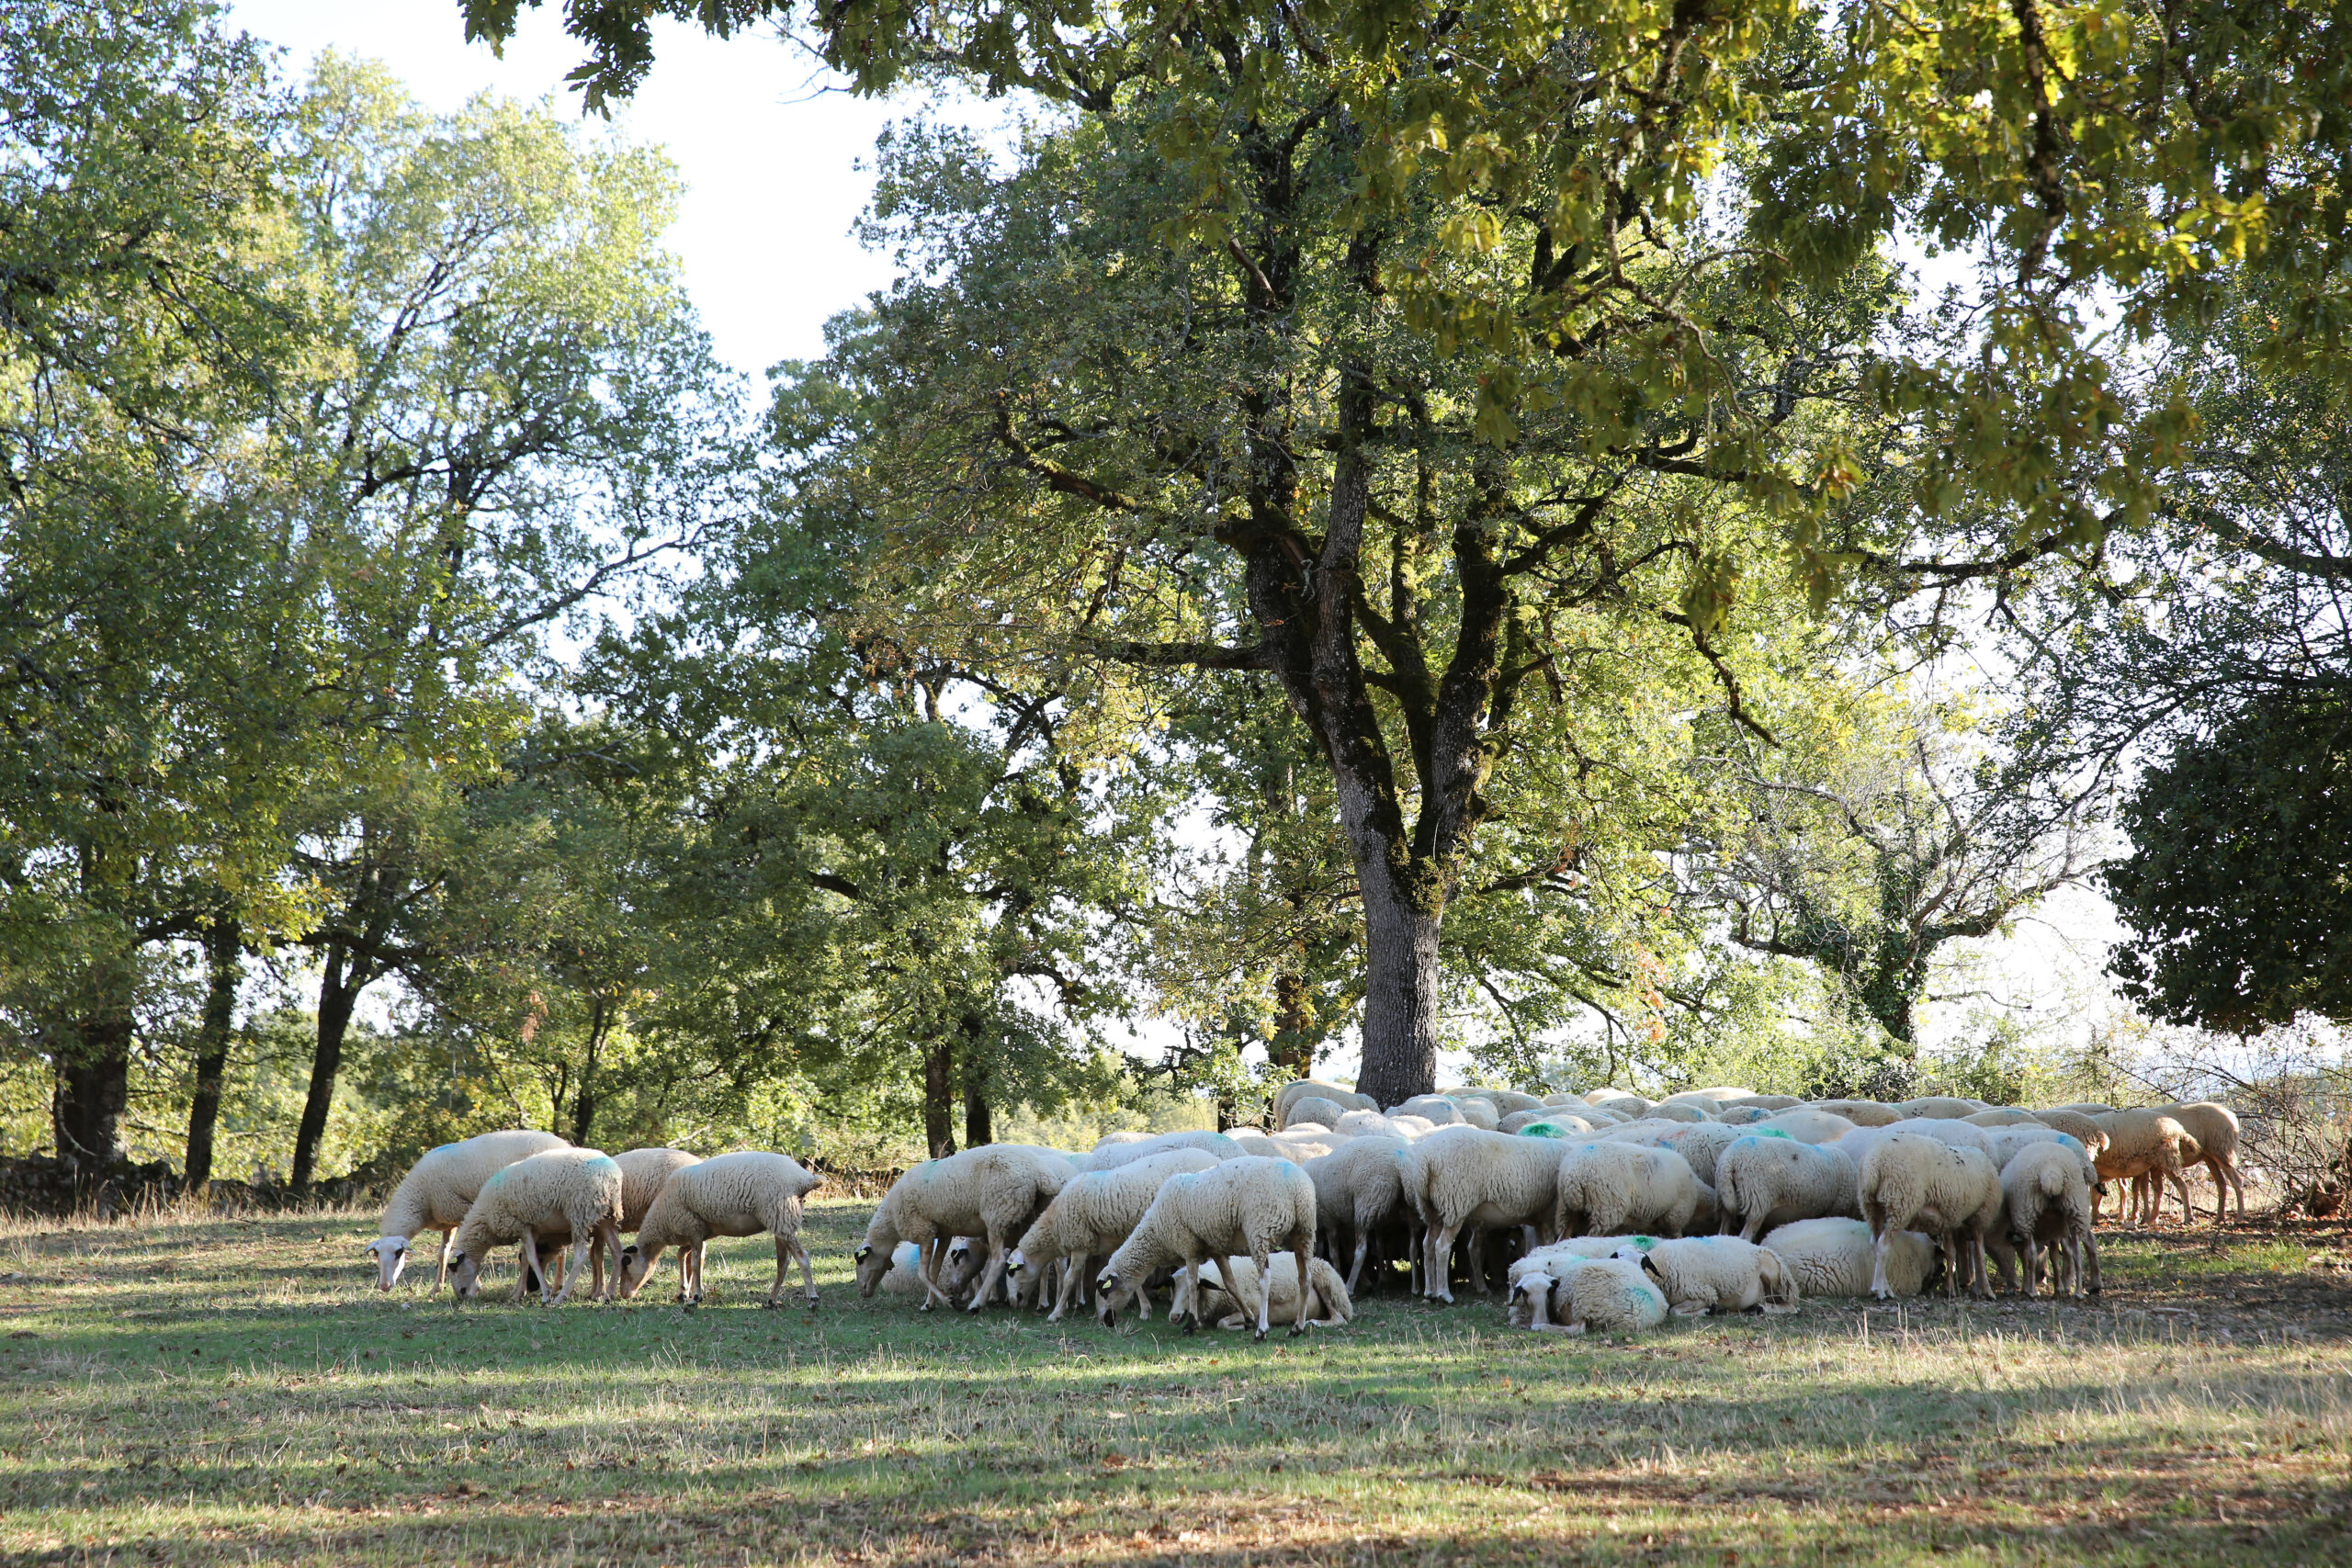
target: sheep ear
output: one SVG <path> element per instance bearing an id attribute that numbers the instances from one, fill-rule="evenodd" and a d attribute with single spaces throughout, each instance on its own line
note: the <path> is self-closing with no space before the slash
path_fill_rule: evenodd
<path id="1" fill-rule="evenodd" d="M 862 1244 L 854 1252 L 854 1261 L 863 1262 L 871 1253 L 873 1249 L 870 1244 Z"/>

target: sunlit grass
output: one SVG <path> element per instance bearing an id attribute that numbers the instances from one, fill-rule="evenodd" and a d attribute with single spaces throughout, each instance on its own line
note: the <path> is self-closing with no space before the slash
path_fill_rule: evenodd
<path id="1" fill-rule="evenodd" d="M 2351 1292 L 2305 1266 L 2300 1243 L 2120 1238 L 2107 1247 L 2109 1297 L 2097 1306 L 1916 1304 L 1871 1314 L 1819 1303 L 1792 1319 L 1698 1320 L 1625 1344 L 1507 1333 L 1491 1301 L 1442 1309 L 1376 1296 L 1352 1328 L 1293 1343 L 988 1315 L 919 1314 L 900 1298 L 856 1299 L 846 1258 L 865 1206 L 836 1202 L 811 1216 L 823 1305 L 760 1311 L 774 1254 L 760 1240 L 713 1248 L 717 1307 L 453 1308 L 418 1284 L 382 1298 L 359 1251 L 370 1214 L 0 1232 L 0 1559 L 175 1561 L 943 1562 L 951 1558 L 1474 1559 L 1907 1562 L 1954 1551 L 1997 1562 L 2352 1561 Z"/>

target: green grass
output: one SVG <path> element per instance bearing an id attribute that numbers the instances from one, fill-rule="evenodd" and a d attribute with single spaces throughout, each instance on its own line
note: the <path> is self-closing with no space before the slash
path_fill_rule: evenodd
<path id="1" fill-rule="evenodd" d="M 991 1314 L 958 1319 L 854 1293 L 846 1255 L 868 1205 L 833 1202 L 812 1211 L 822 1306 L 760 1311 L 773 1255 L 764 1240 L 712 1248 L 721 1303 L 691 1315 L 672 1305 L 452 1308 L 417 1284 L 384 1299 L 360 1250 L 373 1214 L 0 1233 L 0 1562 L 919 1562 L 1174 1558 L 1216 1562 L 1704 1562 L 2164 1563 L 2352 1562 L 2352 1291 L 2298 1241 L 2115 1240 L 2107 1247 L 2109 1297 L 2094 1307 L 1919 1305 L 1877 1312 L 1812 1303 L 1795 1318 L 1694 1321 L 1624 1344 L 1507 1333 L 1491 1301 L 1442 1309 L 1375 1297 L 1352 1327 L 1291 1343 Z"/>

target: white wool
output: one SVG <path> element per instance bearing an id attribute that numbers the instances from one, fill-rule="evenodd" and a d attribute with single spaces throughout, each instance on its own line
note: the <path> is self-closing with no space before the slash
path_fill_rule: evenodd
<path id="1" fill-rule="evenodd" d="M 1752 1134 L 1737 1138 L 1724 1148 L 1714 1168 L 1719 1228 L 1753 1242 L 1768 1228 L 1822 1216 L 1859 1216 L 1859 1174 L 1849 1156 L 1839 1148 L 1816 1146 L 1784 1136 Z"/>
<path id="2" fill-rule="evenodd" d="M 1213 1168 L 1222 1162 L 1200 1149 L 1170 1149 L 1102 1171 L 1082 1173 L 1065 1185 L 1020 1238 L 1007 1259 L 1007 1272 L 1025 1290 L 1030 1279 L 1042 1280 L 1046 1270 L 1056 1262 L 1063 1265 L 1062 1280 L 1048 1321 L 1058 1321 L 1076 1299 L 1090 1256 L 1112 1254 L 1129 1236 L 1169 1177 Z"/>
<path id="3" fill-rule="evenodd" d="M 495 1172 L 485 1181 L 458 1231 L 452 1249 L 450 1280 L 460 1301 L 479 1295 L 481 1269 L 490 1252 L 501 1246 L 522 1243 L 526 1268 L 536 1262 L 537 1237 L 556 1232 L 569 1238 L 573 1254 L 565 1284 L 548 1299 L 545 1270 L 541 1270 L 542 1298 L 556 1305 L 567 1301 L 585 1269 L 593 1243 L 618 1251 L 617 1225 L 622 1214 L 622 1173 L 614 1159 L 600 1151 L 564 1147 L 540 1151 Z"/>
<path id="4" fill-rule="evenodd" d="M 700 1264 L 704 1246 L 709 1238 L 773 1235 L 777 1268 L 765 1304 L 774 1307 L 785 1300 L 786 1263 L 798 1262 L 808 1303 L 818 1301 L 810 1261 L 799 1237 L 803 1199 L 820 1180 L 788 1156 L 771 1152 L 741 1150 L 683 1167 L 668 1177 L 623 1261 L 622 1294 L 631 1294 L 653 1270 L 665 1247 L 682 1247 L 682 1281 L 688 1303 L 699 1302 L 705 1294 Z"/>
<path id="5" fill-rule="evenodd" d="M 1662 1241 L 1646 1249 L 1623 1248 L 1617 1256 L 1635 1261 L 1658 1285 L 1677 1315 L 1759 1310 L 1782 1313 L 1795 1311 L 1800 1294 L 1794 1279 L 1778 1257 L 1762 1247 L 1736 1237 L 1714 1235 Z"/>
<path id="6" fill-rule="evenodd" d="M 567 1145 L 565 1140 L 548 1132 L 510 1130 L 485 1134 L 430 1150 L 417 1161 L 392 1193 L 379 1226 L 379 1238 L 367 1246 L 379 1267 L 379 1290 L 390 1291 L 404 1268 L 413 1236 L 426 1229 L 443 1231 L 435 1288 L 446 1279 L 449 1241 L 486 1180 L 497 1171 L 530 1155 Z"/>
<path id="7" fill-rule="evenodd" d="M 1274 1251 L 1294 1252 L 1303 1266 L 1313 1249 L 1316 1225 L 1315 1190 L 1305 1171 L 1292 1161 L 1245 1157 L 1203 1171 L 1168 1178 L 1138 1224 L 1097 1278 L 1099 1315 L 1107 1326 L 1129 1297 L 1140 1291 L 1158 1269 L 1181 1263 L 1186 1271 L 1176 1311 L 1191 1309 L 1197 1324 L 1196 1287 L 1200 1263 L 1210 1258 L 1249 1257 L 1262 1270 Z M 1262 1300 L 1256 1333 L 1262 1339 L 1271 1320 Z M 1292 1332 L 1303 1332 L 1306 1326 L 1304 1295 Z"/>
<path id="8" fill-rule="evenodd" d="M 1863 1297 L 1870 1294 L 1878 1251 L 1869 1225 L 1857 1218 L 1820 1217 L 1783 1224 L 1765 1235 L 1760 1245 L 1782 1258 L 1804 1297 Z M 1904 1297 L 1919 1295 L 1934 1275 L 1938 1255 L 1933 1238 L 1921 1233 L 1904 1230 L 1894 1235 L 1887 1256 L 1887 1277 L 1892 1294 Z"/>
<path id="9" fill-rule="evenodd" d="M 1690 1228 L 1698 1205 L 1697 1177 L 1687 1160 L 1670 1149 L 1621 1142 L 1591 1140 L 1563 1145 L 1555 1175 L 1556 1199 L 1548 1228 L 1558 1236 L 1645 1232 L 1678 1237 Z"/>

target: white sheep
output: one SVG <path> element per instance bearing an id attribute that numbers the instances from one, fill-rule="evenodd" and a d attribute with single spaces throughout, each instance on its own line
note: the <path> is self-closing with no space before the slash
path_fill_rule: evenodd
<path id="1" fill-rule="evenodd" d="M 2245 1218 L 2245 1185 L 2234 1160 L 2241 1135 L 2239 1120 L 2228 1107 L 2216 1101 L 2177 1103 L 2162 1111 L 2182 1125 L 2198 1145 L 2200 1152 L 2198 1161 L 2207 1168 L 2215 1185 L 2217 1203 L 2215 1219 L 2218 1225 L 2225 1216 L 2231 1190 L 2236 1193 L 2241 1222 Z"/>
<path id="2" fill-rule="evenodd" d="M 707 1292 L 701 1266 L 708 1238 L 773 1235 L 776 1271 L 763 1306 L 776 1308 L 786 1300 L 787 1262 L 797 1262 L 802 1276 L 806 1301 L 812 1308 L 819 1299 L 809 1257 L 799 1237 L 804 1198 L 822 1181 L 786 1155 L 761 1151 L 738 1151 L 684 1166 L 667 1179 L 631 1244 L 622 1251 L 617 1294 L 624 1300 L 633 1296 L 654 1269 L 663 1250 L 673 1245 L 681 1248 L 681 1290 L 689 1306 L 701 1303 Z"/>
<path id="3" fill-rule="evenodd" d="M 1804 1108 L 1826 1111 L 1841 1116 L 1859 1126 L 1871 1127 L 1887 1125 L 1903 1119 L 1903 1113 L 1892 1107 L 1871 1100 L 1846 1099 L 1811 1101 Z"/>
<path id="4" fill-rule="evenodd" d="M 1749 1131 L 1779 1131 L 1802 1143 L 1819 1145 L 1837 1142 L 1860 1124 L 1850 1118 L 1813 1107 L 1801 1106 L 1775 1113 L 1751 1125 Z"/>
<path id="5" fill-rule="evenodd" d="M 1293 1099 L 1283 1112 L 1280 1126 L 1285 1129 L 1306 1122 L 1311 1122 L 1326 1130 L 1335 1128 L 1351 1109 L 1320 1095 L 1304 1095 Z"/>
<path id="6" fill-rule="evenodd" d="M 1269 1319 L 1295 1315 L 1299 1311 L 1297 1266 L 1294 1254 L 1280 1251 L 1270 1256 L 1271 1296 L 1261 1303 L 1256 1266 L 1248 1258 L 1232 1258 L 1233 1284 L 1228 1288 L 1221 1262 L 1213 1257 L 1202 1262 L 1200 1285 L 1204 1320 L 1224 1330 L 1241 1327 L 1259 1317 L 1261 1307 Z M 1308 1298 L 1304 1304 L 1306 1324 L 1311 1327 L 1340 1327 L 1351 1321 L 1353 1310 L 1350 1294 L 1332 1264 L 1318 1257 L 1310 1259 Z"/>
<path id="7" fill-rule="evenodd" d="M 1345 1282 L 1351 1295 L 1356 1291 L 1373 1243 L 1382 1227 L 1414 1212 L 1405 1193 L 1406 1139 L 1369 1134 L 1356 1137 L 1327 1155 L 1302 1162 L 1316 1189 L 1318 1224 L 1336 1260 L 1352 1243 Z"/>
<path id="8" fill-rule="evenodd" d="M 1117 1311 L 1161 1268 L 1181 1263 L 1184 1274 L 1170 1314 L 1188 1314 L 1187 1333 L 1198 1325 L 1199 1266 L 1207 1258 L 1247 1255 L 1263 1278 L 1270 1255 L 1277 1250 L 1294 1253 L 1300 1278 L 1311 1278 L 1308 1265 L 1316 1236 L 1315 1186 L 1303 1169 L 1292 1161 L 1243 1157 L 1208 1170 L 1169 1177 L 1128 1239 L 1117 1248 L 1096 1280 L 1098 1314 L 1106 1327 L 1114 1323 Z M 1261 1296 L 1255 1337 L 1262 1341 L 1269 1327 L 1268 1298 Z M 1307 1292 L 1302 1292 L 1292 1334 L 1306 1332 Z"/>
<path id="9" fill-rule="evenodd" d="M 1634 1262 L 1659 1285 L 1674 1315 L 1756 1311 L 1781 1314 L 1797 1311 L 1800 1292 L 1794 1277 L 1773 1252 L 1736 1237 L 1716 1235 L 1661 1241 L 1647 1249 L 1623 1248 L 1617 1257 Z"/>
<path id="10" fill-rule="evenodd" d="M 1713 1120 L 1711 1102 L 1688 1100 L 1663 1100 L 1650 1108 L 1647 1116 L 1654 1120 L 1667 1120 L 1683 1122 L 1700 1122 Z"/>
<path id="11" fill-rule="evenodd" d="M 1944 1096 L 1928 1096 L 1900 1102 L 1893 1108 L 1905 1119 L 1958 1120 L 1991 1109 L 1984 1101 L 1966 1098 Z"/>
<path id="12" fill-rule="evenodd" d="M 1447 1097 L 1456 1109 L 1464 1122 L 1475 1127 L 1488 1131 L 1499 1130 L 1500 1113 L 1491 1100 L 1480 1096 L 1460 1095 Z"/>
<path id="13" fill-rule="evenodd" d="M 1889 1300 L 1893 1292 L 1883 1264 L 1891 1234 L 1919 1228 L 1936 1236 L 1945 1254 L 1949 1290 L 1955 1292 L 1965 1279 L 1975 1294 L 1989 1300 L 1992 1292 L 1986 1268 L 1984 1236 L 1998 1219 L 2003 1197 L 1998 1177 L 1985 1153 L 1913 1134 L 1894 1134 L 1876 1142 L 1862 1160 L 1859 1195 L 1862 1213 L 1879 1243 L 1882 1265 L 1873 1275 L 1872 1294 Z"/>
<path id="14" fill-rule="evenodd" d="M 2077 1111 L 2064 1110 L 2033 1111 L 2034 1118 L 2041 1123 L 2075 1138 L 2094 1158 L 2108 1145 L 2107 1134 L 2092 1116 Z"/>
<path id="15" fill-rule="evenodd" d="M 1859 1216 L 1858 1173 L 1849 1156 L 1839 1148 L 1807 1145 L 1783 1135 L 1741 1136 L 1724 1148 L 1714 1168 L 1719 1229 L 1753 1242 L 1767 1229 L 1820 1216 Z"/>
<path id="16" fill-rule="evenodd" d="M 1386 1111 L 1391 1117 L 1405 1115 L 1423 1117 L 1438 1127 L 1464 1123 L 1466 1119 L 1458 1106 L 1449 1099 L 1434 1095 L 1414 1096 Z"/>
<path id="17" fill-rule="evenodd" d="M 2008 1237 L 2023 1254 L 2023 1292 L 2030 1298 L 2035 1295 L 2042 1245 L 2053 1247 L 2052 1294 L 2080 1295 L 2085 1288 L 2086 1247 L 2089 1248 L 2089 1289 L 2097 1294 L 2096 1246 L 2092 1232 L 2091 1167 L 2080 1147 L 2067 1144 L 2041 1143 L 2023 1147 L 2000 1173 Z"/>
<path id="18" fill-rule="evenodd" d="M 481 1134 L 455 1144 L 440 1145 L 423 1155 L 393 1191 L 379 1224 L 379 1237 L 366 1246 L 379 1269 L 379 1290 L 390 1292 L 402 1272 L 413 1237 L 429 1228 L 442 1231 L 435 1289 L 446 1281 L 452 1237 L 488 1177 L 518 1160 L 542 1151 L 567 1146 L 565 1140 L 548 1132 L 510 1130 Z"/>
<path id="19" fill-rule="evenodd" d="M 1333 1130 L 1352 1138 L 1368 1135 L 1404 1136 L 1398 1122 L 1383 1113 L 1375 1111 L 1351 1111 L 1342 1114 Z"/>
<path id="20" fill-rule="evenodd" d="M 2179 1120 L 2159 1111 L 2134 1109 L 2094 1117 L 2109 1144 L 2094 1157 L 2099 1178 L 2112 1183 L 2144 1177 L 2154 1177 L 2154 1201 L 2143 1209 L 2149 1224 L 2161 1219 L 2165 1180 L 2177 1187 L 2185 1217 L 2192 1212 L 2182 1171 L 2202 1158 L 2202 1146 Z"/>
<path id="21" fill-rule="evenodd" d="M 1172 1149 L 1102 1171 L 1081 1173 L 1065 1185 L 1019 1239 L 1007 1259 L 1006 1274 L 1023 1291 L 1033 1279 L 1043 1291 L 1046 1270 L 1058 1262 L 1063 1274 L 1048 1321 L 1059 1321 L 1078 1297 L 1089 1256 L 1112 1254 L 1131 1234 L 1167 1179 L 1172 1176 L 1212 1168 L 1222 1163 L 1203 1149 Z M 1139 1293 L 1140 1316 L 1149 1316 L 1148 1295 Z"/>
<path id="22" fill-rule="evenodd" d="M 1011 1245 L 1074 1175 L 1067 1161 L 1046 1159 L 1029 1151 L 989 1145 L 918 1165 L 897 1180 L 876 1211 L 855 1256 L 859 1293 L 870 1298 L 889 1266 L 890 1254 L 900 1240 L 911 1240 L 925 1248 L 923 1273 L 930 1290 L 920 1310 L 929 1311 L 935 1303 L 955 1305 L 936 1282 L 945 1243 L 956 1235 L 982 1235 L 988 1243 L 988 1262 L 971 1309 L 978 1310 L 993 1293 Z M 1120 1149 L 1141 1149 L 1143 1145 L 1124 1145 Z"/>
<path id="23" fill-rule="evenodd" d="M 1805 1298 L 1869 1296 L 1879 1267 L 1880 1249 L 1869 1225 L 1857 1218 L 1820 1217 L 1784 1224 L 1766 1234 L 1759 1244 L 1781 1258 Z M 1933 1238 L 1917 1231 L 1894 1231 L 1885 1251 L 1885 1278 L 1891 1293 L 1899 1297 L 1916 1296 L 1933 1287 L 1941 1260 Z"/>
<path id="24" fill-rule="evenodd" d="M 544 1304 L 560 1304 L 570 1298 L 594 1245 L 618 1251 L 617 1225 L 622 1216 L 622 1174 L 610 1156 L 595 1150 L 563 1147 L 540 1151 L 493 1173 L 486 1179 L 458 1230 L 450 1257 L 449 1281 L 459 1303 L 479 1296 L 481 1264 L 497 1246 L 521 1244 L 525 1274 L 539 1276 Z M 559 1230 L 569 1238 L 571 1255 L 565 1284 L 550 1297 L 537 1238 Z"/>
<path id="25" fill-rule="evenodd" d="M 1552 1232 L 1561 1150 L 1555 1141 L 1465 1127 L 1447 1127 L 1409 1144 L 1403 1158 L 1406 1191 L 1424 1224 L 1423 1293 L 1451 1304 L 1450 1270 L 1453 1248 L 1465 1228 L 1472 1230 L 1471 1279 L 1479 1294 L 1488 1293 L 1477 1234 L 1487 1229 L 1529 1225 Z"/>
<path id="26" fill-rule="evenodd" d="M 1725 1100 L 1721 1102 L 1721 1109 L 1760 1109 L 1774 1113 L 1801 1107 L 1805 1103 L 1798 1097 L 1780 1094 L 1751 1094 Z"/>
<path id="27" fill-rule="evenodd" d="M 2034 1112 L 2015 1108 L 1996 1107 L 1991 1109 L 1973 1113 L 1962 1119 L 1971 1124 L 1988 1130 L 2009 1126 L 2039 1123 Z"/>
<path id="28" fill-rule="evenodd" d="M 1546 1294 L 1546 1321 L 1530 1324 L 1539 1331 L 1572 1334 L 1638 1332 L 1662 1325 L 1668 1314 L 1668 1301 L 1661 1287 L 1645 1274 L 1641 1265 L 1620 1256 L 1604 1258 L 1574 1260 L 1560 1270 Z M 1555 1314 L 1561 1319 L 1556 1325 L 1547 1320 Z"/>
<path id="29" fill-rule="evenodd" d="M 1548 1324 L 1550 1305 L 1559 1281 L 1575 1267 L 1595 1259 L 1614 1258 L 1623 1248 L 1648 1249 L 1661 1238 L 1629 1234 L 1568 1238 L 1537 1247 L 1511 1263 L 1509 1272 L 1508 1320 L 1515 1326 L 1542 1327 Z"/>
<path id="30" fill-rule="evenodd" d="M 1337 1084 L 1308 1078 L 1290 1082 L 1277 1091 L 1272 1109 L 1274 1125 L 1283 1125 L 1292 1102 L 1299 1097 L 1311 1095 L 1328 1100 L 1348 1110 L 1379 1111 L 1381 1107 L 1372 1097 L 1357 1093 Z"/>
<path id="31" fill-rule="evenodd" d="M 1670 1149 L 1589 1140 L 1566 1145 L 1555 1165 L 1555 1198 L 1548 1230 L 1557 1237 L 1647 1231 L 1670 1237 L 1682 1235 L 1690 1225 L 1698 1204 L 1697 1179 L 1688 1161 Z"/>
<path id="32" fill-rule="evenodd" d="M 1091 1153 L 1076 1162 L 1080 1170 L 1106 1170 L 1133 1160 L 1148 1157 L 1171 1149 L 1196 1148 L 1220 1159 L 1239 1158 L 1249 1152 L 1227 1134 L 1200 1130 L 1191 1130 L 1136 1137 L 1125 1137 L 1115 1143 L 1105 1137 Z"/>
<path id="33" fill-rule="evenodd" d="M 1653 1145 L 1682 1156 L 1701 1181 L 1711 1181 L 1723 1151 L 1741 1137 L 1750 1134 L 1754 1129 L 1727 1125 L 1715 1120 L 1693 1124 L 1679 1125 L 1657 1136 Z"/>

